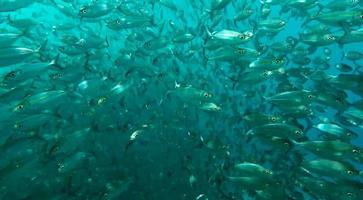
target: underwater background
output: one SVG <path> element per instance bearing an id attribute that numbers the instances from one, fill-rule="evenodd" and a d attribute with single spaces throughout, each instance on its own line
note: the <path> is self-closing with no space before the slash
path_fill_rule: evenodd
<path id="1" fill-rule="evenodd" d="M 359 0 L 180 0 L 0 0 L 0 200 L 118 199 L 127 200 L 252 200 L 363 200 L 363 50 L 363 2 Z"/>

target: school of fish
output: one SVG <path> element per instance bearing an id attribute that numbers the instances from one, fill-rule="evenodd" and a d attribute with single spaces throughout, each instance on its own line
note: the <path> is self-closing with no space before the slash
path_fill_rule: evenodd
<path id="1" fill-rule="evenodd" d="M 171 200 L 363 200 L 363 0 L 353 0 L 133 0 L 0 0 L 0 200 L 94 200 Z"/>

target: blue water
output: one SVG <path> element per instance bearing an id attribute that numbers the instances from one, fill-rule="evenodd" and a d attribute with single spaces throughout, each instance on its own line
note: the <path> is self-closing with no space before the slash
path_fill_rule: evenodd
<path id="1" fill-rule="evenodd" d="M 266 18 L 261 14 L 262 1 L 232 0 L 220 9 L 213 10 L 212 5 L 221 1 L 192 0 L 188 1 L 162 0 L 129 1 L 41 0 L 32 2 L 26 0 L 0 1 L 0 199 L 8 200 L 27 199 L 102 199 L 155 200 L 290 199 L 362 200 L 363 116 L 347 117 L 357 124 L 344 124 L 340 117 L 362 99 L 363 92 L 358 90 L 363 82 L 361 67 L 363 59 L 354 62 L 342 57 L 344 53 L 355 50 L 363 54 L 363 40 L 348 44 L 339 44 L 339 38 L 350 31 L 361 30 L 363 22 L 347 27 L 327 25 L 328 29 L 338 39 L 329 45 L 318 46 L 303 44 L 302 34 L 309 30 L 306 21 L 310 17 L 333 11 L 324 8 L 334 1 L 311 1 L 324 7 L 320 13 L 317 6 L 310 9 L 289 7 L 283 0 L 271 6 L 271 12 Z M 292 87 L 282 91 L 310 91 L 316 99 L 324 94 L 343 92 L 344 109 L 323 104 L 317 100 L 299 100 L 297 95 L 287 100 L 285 105 L 275 105 L 268 100 L 278 93 L 278 85 L 283 83 Z M 361 153 L 354 154 L 350 151 L 335 152 L 325 149 L 326 154 L 313 153 L 294 143 L 318 141 L 342 141 Z M 345 139 L 346 135 L 331 139 L 322 137 L 323 133 L 315 127 L 320 123 L 332 123 L 356 134 L 355 138 Z M 358 173 L 348 177 L 346 168 L 331 172 L 327 166 L 315 170 L 308 162 L 324 158 L 352 168 Z M 254 37 L 243 43 L 234 38 L 235 44 L 228 44 L 230 38 L 219 39 L 216 35 L 225 29 L 239 33 L 251 31 Z M 281 19 L 287 24 L 273 36 L 260 31 L 262 20 Z M 251 62 L 272 56 L 285 58 L 287 62 L 274 69 L 271 62 L 261 70 L 250 67 Z M 256 134 L 258 128 L 276 123 L 292 127 L 302 131 L 303 137 L 296 137 L 272 128 Z M 229 60 L 212 60 L 211 56 L 228 54 L 231 48 L 250 48 L 258 53 L 257 57 L 233 54 Z M 113 29 L 108 26 L 109 21 L 126 17 L 126 21 L 141 20 L 147 21 L 128 28 Z M 294 38 L 298 44 L 283 54 L 270 49 L 271 45 L 286 42 L 288 38 Z M 314 50 L 304 55 L 312 61 L 305 64 L 294 63 L 293 56 L 299 46 Z M 334 83 L 342 74 L 355 75 L 357 80 L 346 84 L 359 85 L 352 89 Z M 235 166 L 240 163 L 253 163 L 267 170 L 262 173 L 255 168 L 238 170 Z M 254 12 L 244 20 L 233 22 L 238 11 L 249 8 Z M 305 76 L 292 77 L 292 69 L 303 70 L 308 68 L 314 72 Z M 191 34 L 191 40 L 175 43 L 175 36 L 183 33 Z M 340 72 L 335 66 L 343 62 L 357 70 Z M 362 11 L 361 5 L 344 7 L 342 11 Z M 327 67 L 312 62 L 315 58 L 328 59 Z M 296 114 L 301 105 L 311 110 L 311 114 Z M 256 81 L 244 81 L 248 75 L 261 74 Z M 84 16 L 79 12 L 85 8 L 95 16 Z M 317 73 L 326 73 L 328 78 L 316 80 Z M 207 48 L 207 41 L 219 44 L 217 48 Z M 261 116 L 251 121 L 246 118 L 252 114 Z M 258 48 L 257 42 L 266 47 L 267 51 Z M 284 106 L 294 107 L 292 111 L 283 110 Z M 261 76 L 269 73 L 274 74 L 266 79 Z M 303 182 L 304 178 L 314 181 L 310 184 Z M 271 116 L 278 117 L 277 122 L 271 120 Z M 106 5 L 108 10 L 100 15 Z M 265 122 L 264 114 L 270 116 Z M 325 183 L 314 187 L 319 181 Z M 323 23 L 314 21 L 316 26 Z"/>

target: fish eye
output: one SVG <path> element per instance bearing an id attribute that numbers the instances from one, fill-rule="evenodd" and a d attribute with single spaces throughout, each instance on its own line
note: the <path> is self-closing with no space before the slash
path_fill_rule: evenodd
<path id="1" fill-rule="evenodd" d="M 348 131 L 346 135 L 350 137 L 353 135 L 349 132 Z"/>
<path id="2" fill-rule="evenodd" d="M 353 149 L 352 152 L 354 153 L 358 153 L 359 151 L 355 149 Z"/>
<path id="3" fill-rule="evenodd" d="M 121 23 L 119 19 L 117 19 L 116 22 L 116 24 L 120 24 Z"/>
<path id="4" fill-rule="evenodd" d="M 8 73 L 6 77 L 9 78 L 14 78 L 16 76 L 16 72 L 14 71 L 12 71 Z"/>
<path id="5" fill-rule="evenodd" d="M 296 129 L 295 134 L 300 135 L 301 135 L 301 131 L 297 130 Z"/>
<path id="6" fill-rule="evenodd" d="M 277 119 L 275 117 L 271 117 L 271 120 L 274 121 Z"/>
<path id="7" fill-rule="evenodd" d="M 20 104 L 16 106 L 16 110 L 20 110 L 24 108 L 24 105 L 22 104 Z"/>
<path id="8" fill-rule="evenodd" d="M 87 13 L 87 8 L 84 7 L 80 9 L 80 12 L 83 14 Z"/>
<path id="9" fill-rule="evenodd" d="M 210 95 L 206 92 L 202 95 L 205 97 L 209 97 Z"/>
<path id="10" fill-rule="evenodd" d="M 313 98 L 313 95 L 309 94 L 311 95 L 308 95 L 308 98 L 311 99 Z"/>
<path id="11" fill-rule="evenodd" d="M 346 196 L 350 196 L 350 197 L 354 195 L 350 192 L 345 193 L 348 195 Z"/>
<path id="12" fill-rule="evenodd" d="M 14 124 L 14 128 L 17 129 L 21 128 L 23 126 L 19 123 L 15 123 L 17 124 Z"/>
<path id="13" fill-rule="evenodd" d="M 349 170 L 346 172 L 350 175 L 353 175 L 353 171 Z"/>
<path id="14" fill-rule="evenodd" d="M 10 72 L 9 75 L 11 77 L 15 77 L 15 72 Z"/>
<path id="15" fill-rule="evenodd" d="M 242 34 L 238 36 L 240 37 L 239 38 L 243 40 L 244 38 L 245 40 L 245 36 Z"/>

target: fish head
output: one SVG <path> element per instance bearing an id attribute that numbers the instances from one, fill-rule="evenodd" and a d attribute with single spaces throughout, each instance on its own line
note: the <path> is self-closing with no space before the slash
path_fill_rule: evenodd
<path id="1" fill-rule="evenodd" d="M 20 112 L 24 110 L 25 108 L 25 102 L 21 102 L 15 106 L 13 110 L 13 112 Z"/>
<path id="2" fill-rule="evenodd" d="M 353 154 L 357 154 L 361 153 L 361 150 L 359 149 L 353 149 L 352 152 Z"/>
<path id="3" fill-rule="evenodd" d="M 268 119 L 271 123 L 275 123 L 282 120 L 280 116 L 279 116 L 271 115 L 273 116 L 269 116 Z"/>
<path id="4" fill-rule="evenodd" d="M 344 134 L 348 137 L 347 138 L 354 140 L 352 139 L 357 139 L 358 138 L 358 134 L 350 131 L 348 131 Z"/>
<path id="5" fill-rule="evenodd" d="M 253 33 L 251 31 L 247 31 L 245 32 L 240 34 L 238 37 L 240 40 L 245 41 L 251 39 L 253 37 Z"/>
<path id="6" fill-rule="evenodd" d="M 298 138 L 302 138 L 304 136 L 304 132 L 300 129 L 298 128 L 294 128 L 292 131 L 293 135 Z"/>
<path id="7" fill-rule="evenodd" d="M 353 168 L 349 167 L 349 168 L 345 170 L 345 173 L 349 176 L 356 176 L 360 174 L 361 173 L 357 170 Z"/>
<path id="8" fill-rule="evenodd" d="M 282 20 L 281 19 L 278 23 L 280 27 L 282 27 L 286 25 L 286 22 Z"/>
<path id="9" fill-rule="evenodd" d="M 317 94 L 315 94 L 312 92 L 308 92 L 308 94 L 306 96 L 307 100 L 311 101 L 317 98 Z"/>
<path id="10" fill-rule="evenodd" d="M 86 6 L 82 6 L 84 7 L 81 7 L 79 11 L 79 15 L 81 18 L 88 14 L 89 10 L 90 9 Z"/>
<path id="11" fill-rule="evenodd" d="M 207 92 L 203 92 L 202 95 L 202 97 L 207 99 L 212 98 L 212 94 L 211 94 Z"/>
<path id="12" fill-rule="evenodd" d="M 4 76 L 4 80 L 2 81 L 6 82 L 16 79 L 16 78 L 20 73 L 21 75 L 21 70 L 13 70 L 15 71 L 11 71 Z"/>
<path id="13" fill-rule="evenodd" d="M 333 42 L 337 40 L 337 39 L 334 35 L 330 34 L 325 34 L 327 35 L 324 35 L 323 39 L 328 42 Z"/>
<path id="14" fill-rule="evenodd" d="M 273 59 L 272 62 L 277 65 L 280 65 L 285 63 L 285 58 L 283 57 L 277 57 Z"/>

